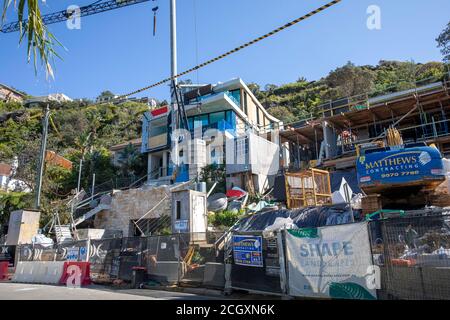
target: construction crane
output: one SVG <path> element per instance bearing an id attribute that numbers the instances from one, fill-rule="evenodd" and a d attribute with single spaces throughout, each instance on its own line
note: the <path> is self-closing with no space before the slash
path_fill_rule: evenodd
<path id="1" fill-rule="evenodd" d="M 111 0 L 109 1 L 99 2 L 99 1 L 92 3 L 92 4 L 80 7 L 80 13 L 75 13 L 75 11 L 65 10 L 60 11 L 41 16 L 45 25 L 61 22 L 72 18 L 75 14 L 79 17 L 91 15 L 128 6 L 150 1 L 152 0 Z M 18 21 L 6 24 L 1 27 L 0 31 L 4 33 L 9 33 L 19 31 L 21 27 L 21 23 Z M 26 25 L 28 21 L 26 18 L 22 22 L 22 27 Z"/>

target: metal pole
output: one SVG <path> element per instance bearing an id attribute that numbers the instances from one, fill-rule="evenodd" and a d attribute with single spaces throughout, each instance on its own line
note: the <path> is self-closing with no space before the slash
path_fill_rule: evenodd
<path id="1" fill-rule="evenodd" d="M 177 73 L 177 37 L 176 4 L 176 0 L 170 0 L 170 36 L 171 58 L 171 76 L 174 77 Z M 171 83 L 171 125 L 172 129 L 171 136 L 172 139 L 174 131 L 176 128 L 177 113 L 176 98 L 176 91 L 177 79 L 174 79 Z M 174 170 L 176 173 L 176 167 L 178 163 L 178 150 L 177 146 L 178 144 L 177 140 L 172 147 L 175 158 Z"/>
<path id="2" fill-rule="evenodd" d="M 41 196 L 42 180 L 45 162 L 45 156 L 47 140 L 48 132 L 48 126 L 50 113 L 49 104 L 47 103 L 45 114 L 43 122 L 43 127 L 41 143 L 40 154 L 36 183 L 35 209 L 39 209 L 40 207 Z"/>
<path id="3" fill-rule="evenodd" d="M 95 173 L 93 174 L 92 183 L 91 196 L 91 200 L 94 200 L 95 186 Z"/>
<path id="4" fill-rule="evenodd" d="M 81 185 L 81 176 L 82 172 L 83 158 L 85 156 L 82 156 L 81 160 L 80 158 L 79 172 L 78 176 L 77 191 L 77 195 L 80 191 Z"/>
<path id="5" fill-rule="evenodd" d="M 172 77 L 176 75 L 177 73 L 177 39 L 176 34 L 177 30 L 176 19 L 176 0 L 169 0 L 171 1 L 170 8 L 170 20 L 171 28 L 170 26 L 171 38 L 171 75 Z M 177 85 L 177 79 L 174 79 L 174 83 L 172 83 L 172 93 L 171 100 L 173 106 L 175 102 L 175 94 L 174 96 L 175 91 L 173 85 Z"/>

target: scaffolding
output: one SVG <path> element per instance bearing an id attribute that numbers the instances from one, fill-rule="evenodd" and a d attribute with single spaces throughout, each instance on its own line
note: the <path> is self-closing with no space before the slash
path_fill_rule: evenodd
<path id="1" fill-rule="evenodd" d="M 328 205 L 332 203 L 331 193 L 330 176 L 328 171 L 311 168 L 297 173 L 286 173 L 285 175 L 287 206 L 290 209 L 312 206 L 319 206 Z"/>

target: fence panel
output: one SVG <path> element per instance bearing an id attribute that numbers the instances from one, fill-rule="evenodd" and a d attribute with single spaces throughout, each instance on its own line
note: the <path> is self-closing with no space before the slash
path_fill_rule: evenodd
<path id="1" fill-rule="evenodd" d="M 264 292 L 272 294 L 283 294 L 281 275 L 281 269 L 279 256 L 280 250 L 284 249 L 279 247 L 276 235 L 264 239 L 262 232 L 234 232 L 231 239 L 233 251 L 231 271 L 231 287 L 237 289 L 241 289 L 258 292 Z"/>
<path id="2" fill-rule="evenodd" d="M 316 228 L 294 229 L 285 231 L 286 243 L 286 252 L 288 271 L 289 295 L 304 297 L 346 299 L 356 299 L 373 300 L 377 298 L 376 287 L 377 282 L 372 275 L 373 265 L 367 223 L 363 222 Z"/>
<path id="3" fill-rule="evenodd" d="M 89 257 L 90 267 L 91 276 L 94 281 L 110 280 L 112 278 L 117 278 L 119 274 L 118 273 L 118 269 L 114 270 L 114 261 L 118 262 L 118 257 L 120 256 L 122 245 L 122 238 L 115 238 L 113 239 L 95 240 L 91 240 L 90 247 Z"/>
<path id="4" fill-rule="evenodd" d="M 8 266 L 11 267 L 15 267 L 16 251 L 17 246 L 13 245 L 0 245 L 0 262 L 8 261 Z"/>
<path id="5" fill-rule="evenodd" d="M 184 268 L 180 271 L 180 283 L 193 286 L 201 286 L 219 288 L 223 288 L 225 283 L 224 249 L 223 244 L 220 240 L 223 233 L 189 233 L 179 234 L 181 259 L 180 267 Z"/>
<path id="6" fill-rule="evenodd" d="M 374 259 L 381 268 L 382 292 L 384 297 L 392 299 L 450 299 L 450 241 L 450 215 L 435 215 L 433 216 L 423 216 L 394 218 L 373 222 L 372 233 L 372 251 Z"/>
<path id="7" fill-rule="evenodd" d="M 66 261 L 66 260 L 83 262 L 81 261 L 88 261 L 88 240 L 79 240 L 75 241 L 68 241 L 53 245 L 53 249 L 46 249 L 56 251 L 56 255 L 55 260 L 58 261 Z M 49 260 L 44 260 L 47 261 Z"/>
<path id="8" fill-rule="evenodd" d="M 183 268 L 180 255 L 179 244 L 180 240 L 178 235 L 169 235 L 165 236 L 151 236 L 146 238 L 146 242 L 143 248 L 142 261 L 142 265 L 147 268 L 147 275 L 149 280 L 165 284 L 169 283 L 173 284 L 179 281 L 181 269 Z"/>
<path id="9" fill-rule="evenodd" d="M 130 281 L 132 280 L 132 271 L 133 267 L 140 266 L 142 262 L 141 258 L 142 246 L 146 242 L 146 238 L 142 237 L 130 237 L 128 238 L 122 238 L 122 246 L 120 256 L 120 262 L 119 273 L 118 277 L 123 280 Z"/>

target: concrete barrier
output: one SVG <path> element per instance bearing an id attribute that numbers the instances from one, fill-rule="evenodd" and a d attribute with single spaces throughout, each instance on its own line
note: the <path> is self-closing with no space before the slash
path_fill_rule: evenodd
<path id="1" fill-rule="evenodd" d="M 20 261 L 22 262 L 18 262 L 13 276 L 12 279 L 13 282 L 24 282 L 24 283 L 28 282 L 32 282 L 33 278 L 33 271 L 36 267 L 36 265 L 32 262 L 28 262 Z"/>
<path id="2" fill-rule="evenodd" d="M 64 268 L 64 262 L 37 262 L 20 262 L 17 264 L 15 272 L 12 279 L 13 282 L 28 283 L 58 284 L 62 275 Z"/>
<path id="3" fill-rule="evenodd" d="M 56 261 L 58 262 L 45 262 L 41 267 L 39 270 L 39 276 L 36 280 L 42 282 L 40 283 L 53 284 L 58 284 L 62 275 L 64 268 L 64 262 L 60 261 L 62 262 Z"/>

